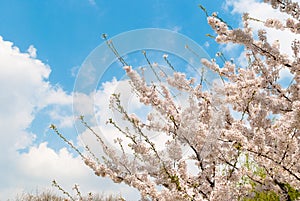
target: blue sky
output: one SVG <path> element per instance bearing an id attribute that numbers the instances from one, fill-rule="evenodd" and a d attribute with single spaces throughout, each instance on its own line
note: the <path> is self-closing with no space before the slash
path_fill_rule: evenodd
<path id="1" fill-rule="evenodd" d="M 12 0 L 8 2 L 6 1 L 0 1 L 1 10 L 0 17 L 1 22 L 0 29 L 1 36 L 6 40 L 11 41 L 24 52 L 32 43 L 38 51 L 38 58 L 44 62 L 51 66 L 52 71 L 50 77 L 50 81 L 54 83 L 58 83 L 66 90 L 71 91 L 73 85 L 74 79 L 71 75 L 71 69 L 81 65 L 87 55 L 98 45 L 102 42 L 101 34 L 106 33 L 111 37 L 129 30 L 145 28 L 162 28 L 175 30 L 189 37 L 202 45 L 208 39 L 204 35 L 212 32 L 206 24 L 206 20 L 203 13 L 197 6 L 200 2 L 208 8 L 211 12 L 215 9 L 221 11 L 222 2 L 205 1 L 189 1 L 185 2 L 178 0 L 149 1 L 143 0 L 119 1 L 115 0 L 109 1 L 96 1 L 92 3 L 88 0 L 64 0 L 42 1 L 32 0 L 28 1 Z"/>
<path id="2" fill-rule="evenodd" d="M 243 12 L 250 12 L 254 17 L 261 18 L 278 15 L 264 8 L 263 4 L 258 1 L 226 0 L 215 1 L 207 0 L 192 0 L 188 1 L 176 0 L 137 0 L 123 1 L 112 0 L 108 1 L 100 0 L 53 0 L 49 1 L 31 0 L 26 1 L 18 0 L 0 1 L 0 90 L 2 94 L 0 98 L 0 134 L 1 138 L 0 147 L 0 176 L 1 180 L 0 189 L 0 200 L 5 200 L 23 192 L 34 192 L 38 189 L 51 188 L 51 180 L 55 179 L 70 191 L 73 184 L 79 183 L 85 192 L 92 191 L 114 193 L 120 193 L 130 200 L 135 200 L 138 196 L 137 192 L 122 185 L 118 186 L 107 180 L 94 177 L 91 171 L 82 164 L 81 160 L 68 149 L 48 128 L 51 123 L 55 123 L 67 137 L 80 146 L 80 140 L 78 136 L 86 136 L 85 132 L 79 134 L 75 128 L 72 108 L 73 100 L 73 91 L 78 72 L 81 68 L 83 63 L 91 52 L 102 43 L 101 34 L 106 32 L 110 38 L 134 29 L 153 28 L 158 28 L 170 30 L 188 37 L 202 47 L 212 58 L 220 48 L 227 58 L 234 57 L 243 65 L 240 55 L 242 49 L 231 44 L 219 46 L 210 38 L 204 35 L 208 33 L 213 34 L 211 28 L 207 25 L 205 15 L 198 6 L 200 3 L 206 7 L 209 13 L 217 11 L 222 18 L 234 27 L 240 26 L 240 17 Z M 103 128 L 104 123 L 110 115 L 107 111 L 109 95 L 117 91 L 128 90 L 124 82 L 117 80 L 112 80 L 116 72 L 110 69 L 105 83 L 99 83 L 99 90 L 92 94 L 99 99 L 95 107 L 99 108 L 99 127 Z M 86 112 L 92 100 L 88 95 L 82 95 L 80 104 L 82 111 Z M 131 98 L 128 108 L 135 106 L 134 110 L 140 107 L 135 99 Z M 279 37 L 278 32 L 271 37 Z M 113 132 L 108 128 L 107 133 Z"/>

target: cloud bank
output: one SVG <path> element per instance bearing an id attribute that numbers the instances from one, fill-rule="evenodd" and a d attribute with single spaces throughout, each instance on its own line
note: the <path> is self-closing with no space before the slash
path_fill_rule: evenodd
<path id="1" fill-rule="evenodd" d="M 62 148 L 57 151 L 50 147 L 48 142 L 44 141 L 37 143 L 40 133 L 33 133 L 30 128 L 33 121 L 36 120 L 38 112 L 45 108 L 52 106 L 53 109 L 48 114 L 51 120 L 61 122 L 60 126 L 71 127 L 73 118 L 71 113 L 61 114 L 63 107 L 72 107 L 72 94 L 69 94 L 59 87 L 51 84 L 48 79 L 51 72 L 51 68 L 40 60 L 36 59 L 36 50 L 33 45 L 28 48 L 28 52 L 22 53 L 16 46 L 0 37 L 0 89 L 1 93 L 0 102 L 0 153 L 1 151 L 0 159 L 1 163 L 0 170 L 0 176 L 1 180 L 0 189 L 0 200 L 14 199 L 17 194 L 22 194 L 22 192 L 31 192 L 35 193 L 37 189 L 42 192 L 43 189 L 51 187 L 51 181 L 55 179 L 70 192 L 74 183 L 79 183 L 83 192 L 100 192 L 104 191 L 109 193 L 120 192 L 126 192 L 123 194 L 133 194 L 131 190 L 122 185 L 117 186 L 107 179 L 96 178 L 90 170 L 82 163 L 81 159 L 76 156 L 66 148 Z M 25 149 L 26 151 L 19 152 L 21 149 Z"/>

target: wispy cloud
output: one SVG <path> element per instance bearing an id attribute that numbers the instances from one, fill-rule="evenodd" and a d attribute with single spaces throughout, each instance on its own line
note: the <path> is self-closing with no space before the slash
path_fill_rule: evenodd
<path id="1" fill-rule="evenodd" d="M 33 58 L 36 58 L 37 54 L 36 52 L 37 52 L 36 48 L 32 45 L 30 45 L 27 51 L 28 51 L 29 55 Z"/>
<path id="2" fill-rule="evenodd" d="M 89 3 L 94 6 L 96 5 L 96 4 L 95 0 L 89 0 Z"/>

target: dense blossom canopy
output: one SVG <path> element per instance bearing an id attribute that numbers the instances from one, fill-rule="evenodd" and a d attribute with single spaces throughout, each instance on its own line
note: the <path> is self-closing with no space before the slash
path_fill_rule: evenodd
<path id="1" fill-rule="evenodd" d="M 244 200 L 253 198 L 260 193 L 277 196 L 282 200 L 294 200 L 299 197 L 300 183 L 300 61 L 299 53 L 300 41 L 295 39 L 291 45 L 293 55 L 287 55 L 280 51 L 280 44 L 276 40 L 272 45 L 268 42 L 266 30 L 260 30 L 255 34 L 249 25 L 249 21 L 254 20 L 248 13 L 244 14 L 243 19 L 244 27 L 236 29 L 230 27 L 214 13 L 206 19 L 216 33 L 215 41 L 219 43 L 231 43 L 243 45 L 246 53 L 247 66 L 239 66 L 232 61 L 224 61 L 224 65 L 220 66 L 215 60 L 202 59 L 202 63 L 219 75 L 220 81 L 209 90 L 204 87 L 205 81 L 195 85 L 195 79 L 187 79 L 184 73 L 174 72 L 173 77 L 168 77 L 162 82 L 147 84 L 142 76 L 130 66 L 125 65 L 124 69 L 131 81 L 132 86 L 141 103 L 152 108 L 144 121 L 134 114 L 129 114 L 123 107 L 118 94 L 113 94 L 110 103 L 111 109 L 120 112 L 129 124 L 128 128 L 121 128 L 112 118 L 108 122 L 131 141 L 129 145 L 132 155 L 123 150 L 127 144 L 122 143 L 122 139 L 117 139 L 121 150 L 120 154 L 105 144 L 96 133 L 106 155 L 104 160 L 97 160 L 93 154 L 82 156 L 86 164 L 93 169 L 96 175 L 110 178 L 117 183 L 122 182 L 137 189 L 144 200 Z M 290 15 L 284 22 L 280 19 L 268 19 L 264 21 L 256 20 L 262 22 L 265 27 L 300 34 L 299 5 L 289 1 L 265 0 L 274 8 Z M 160 151 L 157 146 L 148 136 L 148 132 L 156 132 L 166 136 L 165 151 Z M 170 86 L 188 94 L 187 103 L 184 107 L 174 99 Z M 281 70 L 288 71 L 292 78 L 289 86 L 284 86 L 279 83 Z M 188 146 L 188 155 L 182 154 Z"/>

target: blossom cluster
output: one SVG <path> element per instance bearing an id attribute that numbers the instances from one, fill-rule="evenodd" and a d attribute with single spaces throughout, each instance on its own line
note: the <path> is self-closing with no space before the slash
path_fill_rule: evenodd
<path id="1" fill-rule="evenodd" d="M 119 95 L 113 94 L 110 104 L 111 109 L 120 112 L 128 123 L 128 127 L 122 129 L 112 118 L 108 122 L 130 140 L 131 155 L 124 151 L 122 139 L 115 140 L 120 144 L 121 154 L 106 146 L 99 136 L 95 133 L 107 156 L 100 162 L 91 152 L 89 157 L 84 157 L 85 163 L 94 171 L 97 176 L 109 177 L 116 183 L 123 182 L 139 190 L 142 200 L 240 200 L 253 197 L 253 192 L 273 192 L 279 195 L 282 200 L 291 200 L 291 195 L 288 186 L 300 191 L 300 59 L 299 55 L 300 41 L 295 39 L 291 46 L 294 54 L 290 57 L 280 51 L 278 41 L 272 44 L 268 42 L 266 30 L 259 30 L 256 36 L 252 31 L 248 21 L 252 19 L 247 13 L 243 16 L 244 28 L 232 29 L 214 13 L 206 19 L 217 35 L 215 39 L 218 43 L 233 43 L 243 45 L 245 49 L 248 65 L 239 67 L 231 61 L 224 61 L 224 65 L 220 65 L 214 60 L 202 59 L 202 63 L 221 77 L 220 82 L 216 82 L 210 90 L 204 88 L 202 83 L 196 84 L 195 79 L 187 79 L 185 74 L 175 71 L 173 77 L 167 77 L 165 82 L 147 84 L 142 76 L 130 66 L 124 64 L 124 69 L 129 77 L 133 90 L 139 98 L 140 102 L 152 108 L 144 121 L 134 114 L 130 114 L 123 108 Z M 267 19 L 264 23 L 265 27 L 290 31 L 300 35 L 299 5 L 286 0 L 264 0 L 271 3 L 273 8 L 278 8 L 292 17 L 283 22 L 277 19 Z M 166 138 L 165 151 L 161 151 L 147 133 L 157 133 Z M 287 86 L 282 86 L 279 81 L 280 73 L 283 69 L 288 71 L 292 76 L 291 83 Z M 170 88 L 187 93 L 184 107 L 175 98 Z M 183 153 L 188 148 L 187 154 Z"/>

